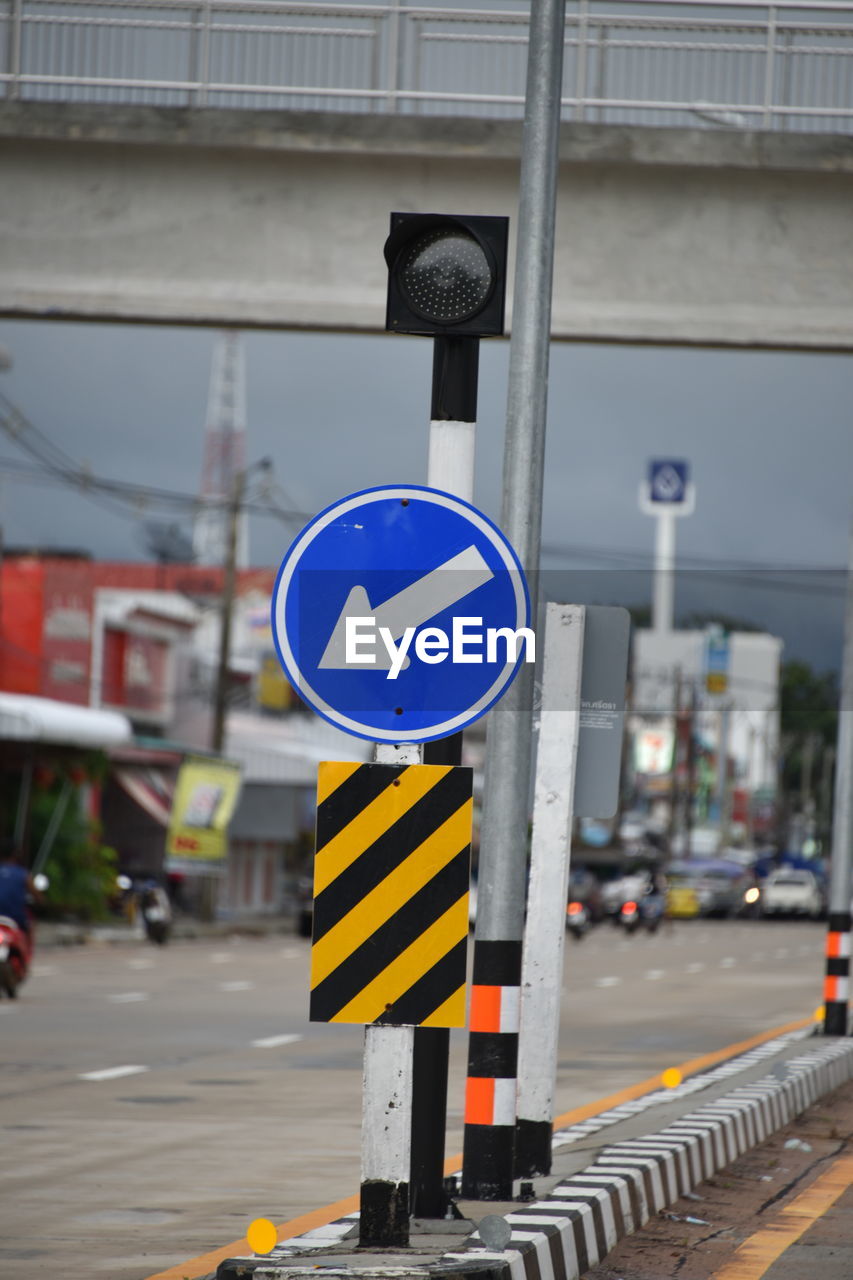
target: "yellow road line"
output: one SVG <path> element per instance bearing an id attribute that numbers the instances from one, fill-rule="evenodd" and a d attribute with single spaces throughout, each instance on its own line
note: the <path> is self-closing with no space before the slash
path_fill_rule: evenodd
<path id="1" fill-rule="evenodd" d="M 813 1025 L 813 1018 L 809 1017 L 785 1024 L 770 1031 L 764 1032 L 716 1051 L 691 1059 L 681 1064 L 675 1064 L 683 1079 L 727 1059 L 732 1058 L 774 1038 Z M 661 1088 L 661 1075 L 657 1074 L 607 1097 L 576 1108 L 555 1118 L 553 1124 L 555 1130 L 564 1128 Z"/>
<path id="2" fill-rule="evenodd" d="M 820 1218 L 853 1183 L 853 1156 L 845 1155 L 840 1157 L 812 1184 L 781 1211 L 779 1218 L 744 1241 L 729 1261 L 713 1274 L 710 1280 L 760 1280 L 774 1262 Z"/>
<path id="3" fill-rule="evenodd" d="M 690 1060 L 677 1066 L 683 1077 L 730 1058 L 777 1037 L 813 1024 L 813 1018 L 809 1017 L 788 1023 L 708 1054 Z M 567 1127 L 660 1088 L 662 1078 L 657 1074 L 637 1084 L 558 1116 L 554 1121 L 554 1130 Z M 196 1280 L 214 1270 L 219 1263 L 232 1256 L 248 1256 L 252 1252 L 245 1238 L 147 1278 L 147 1280 Z M 277 1229 L 279 1240 L 287 1240 L 316 1227 L 324 1225 L 359 1209 L 361 1197 L 357 1194 L 279 1225 Z M 462 1168 L 462 1154 L 445 1159 L 444 1172 L 447 1177 Z"/>

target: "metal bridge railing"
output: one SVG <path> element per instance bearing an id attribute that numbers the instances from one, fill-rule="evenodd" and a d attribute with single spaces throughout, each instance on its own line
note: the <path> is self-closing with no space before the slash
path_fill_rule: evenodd
<path id="1" fill-rule="evenodd" d="M 528 12 L 517 0 L 437 0 L 429 5 L 393 0 L 375 4 L 245 0 L 0 0 L 0 97 L 24 100 L 250 108 L 279 108 L 518 118 L 523 114 Z M 569 0 L 565 28 L 563 118 L 604 122 L 852 132 L 853 120 L 853 0 L 761 3 L 730 0 Z"/>

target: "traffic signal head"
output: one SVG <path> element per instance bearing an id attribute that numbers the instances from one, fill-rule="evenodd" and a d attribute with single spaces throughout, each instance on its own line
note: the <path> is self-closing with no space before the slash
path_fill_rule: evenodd
<path id="1" fill-rule="evenodd" d="M 386 330 L 419 335 L 458 334 L 473 336 L 493 336 L 503 334 L 508 228 L 507 217 L 392 213 L 390 233 L 383 250 L 389 270 L 386 321 Z"/>

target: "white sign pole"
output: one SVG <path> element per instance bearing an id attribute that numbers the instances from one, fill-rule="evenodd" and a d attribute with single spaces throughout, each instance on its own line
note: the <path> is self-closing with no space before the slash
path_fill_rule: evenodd
<path id="1" fill-rule="evenodd" d="M 373 1244 L 378 1240 L 385 1246 L 406 1247 L 409 1241 L 409 1186 L 410 1180 L 414 1026 L 378 1025 L 365 1026 L 363 1069 L 360 1210 L 360 1244 Z M 373 755 L 377 763 L 407 765 L 421 763 L 423 749 L 417 744 L 376 744 Z"/>
<path id="2" fill-rule="evenodd" d="M 652 628 L 656 632 L 670 633 L 674 627 L 675 558 L 676 537 L 674 524 L 677 518 L 692 514 L 695 508 L 695 486 L 686 479 L 688 464 L 682 460 L 662 461 L 650 463 L 650 478 L 640 484 L 639 503 L 642 513 L 656 517 L 656 525 Z"/>
<path id="3" fill-rule="evenodd" d="M 674 625 L 674 581 L 676 532 L 676 521 L 675 512 L 661 504 L 656 515 L 655 561 L 652 628 L 656 632 L 672 632 Z"/>
<path id="4" fill-rule="evenodd" d="M 517 1097 L 516 1172 L 520 1175 L 546 1174 L 550 1171 L 553 1116 L 572 825 L 581 699 L 581 683 L 585 611 L 584 606 L 547 604 L 541 708 L 535 784 L 528 900 L 523 946 Z"/>

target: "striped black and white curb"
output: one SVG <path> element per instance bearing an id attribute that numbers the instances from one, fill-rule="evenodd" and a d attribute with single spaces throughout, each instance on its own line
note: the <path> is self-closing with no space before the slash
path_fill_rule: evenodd
<path id="1" fill-rule="evenodd" d="M 619 1122 L 633 1117 L 655 1106 L 685 1097 L 708 1088 L 718 1082 L 747 1070 L 779 1052 L 790 1044 L 813 1035 L 813 1027 L 807 1027 L 783 1035 L 766 1042 L 747 1052 L 725 1062 L 721 1066 L 689 1078 L 674 1088 L 660 1089 L 601 1113 L 587 1120 L 555 1132 L 552 1141 L 552 1150 L 561 1149 Z"/>
<path id="2" fill-rule="evenodd" d="M 821 1097 L 853 1078 L 853 1041 L 842 1039 L 778 1065 L 774 1073 L 693 1111 L 655 1134 L 605 1147 L 592 1166 L 556 1185 L 547 1198 L 505 1215 L 513 1235 L 503 1253 L 484 1248 L 476 1233 L 462 1251 L 446 1254 L 432 1271 L 447 1271 L 450 1265 L 469 1264 L 476 1259 L 490 1268 L 496 1280 L 575 1280 L 604 1257 L 622 1237 L 636 1231 L 655 1214 L 789 1122 Z"/>
<path id="3" fill-rule="evenodd" d="M 604 1257 L 622 1237 L 634 1231 L 689 1190 L 777 1131 L 820 1098 L 853 1078 L 853 1039 L 833 1041 L 775 1065 L 773 1072 L 687 1114 L 657 1133 L 604 1147 L 592 1166 L 556 1185 L 545 1200 L 528 1204 L 505 1216 L 513 1234 L 505 1251 L 488 1250 L 475 1232 L 462 1247 L 427 1265 L 370 1267 L 370 1275 L 438 1277 L 461 1271 L 489 1274 L 490 1280 L 575 1280 Z M 807 1030 L 785 1034 L 673 1089 L 656 1091 L 554 1135 L 554 1147 L 562 1147 L 659 1104 L 700 1090 L 753 1066 L 811 1032 Z M 278 1244 L 267 1257 L 253 1259 L 256 1280 L 269 1276 L 280 1280 L 304 1274 L 299 1257 L 331 1249 L 358 1236 L 358 1211 Z M 248 1273 L 232 1258 L 216 1273 L 224 1280 Z M 349 1265 L 344 1274 L 364 1276 L 365 1268 Z M 331 1277 L 335 1270 L 331 1257 L 322 1270 Z"/>

